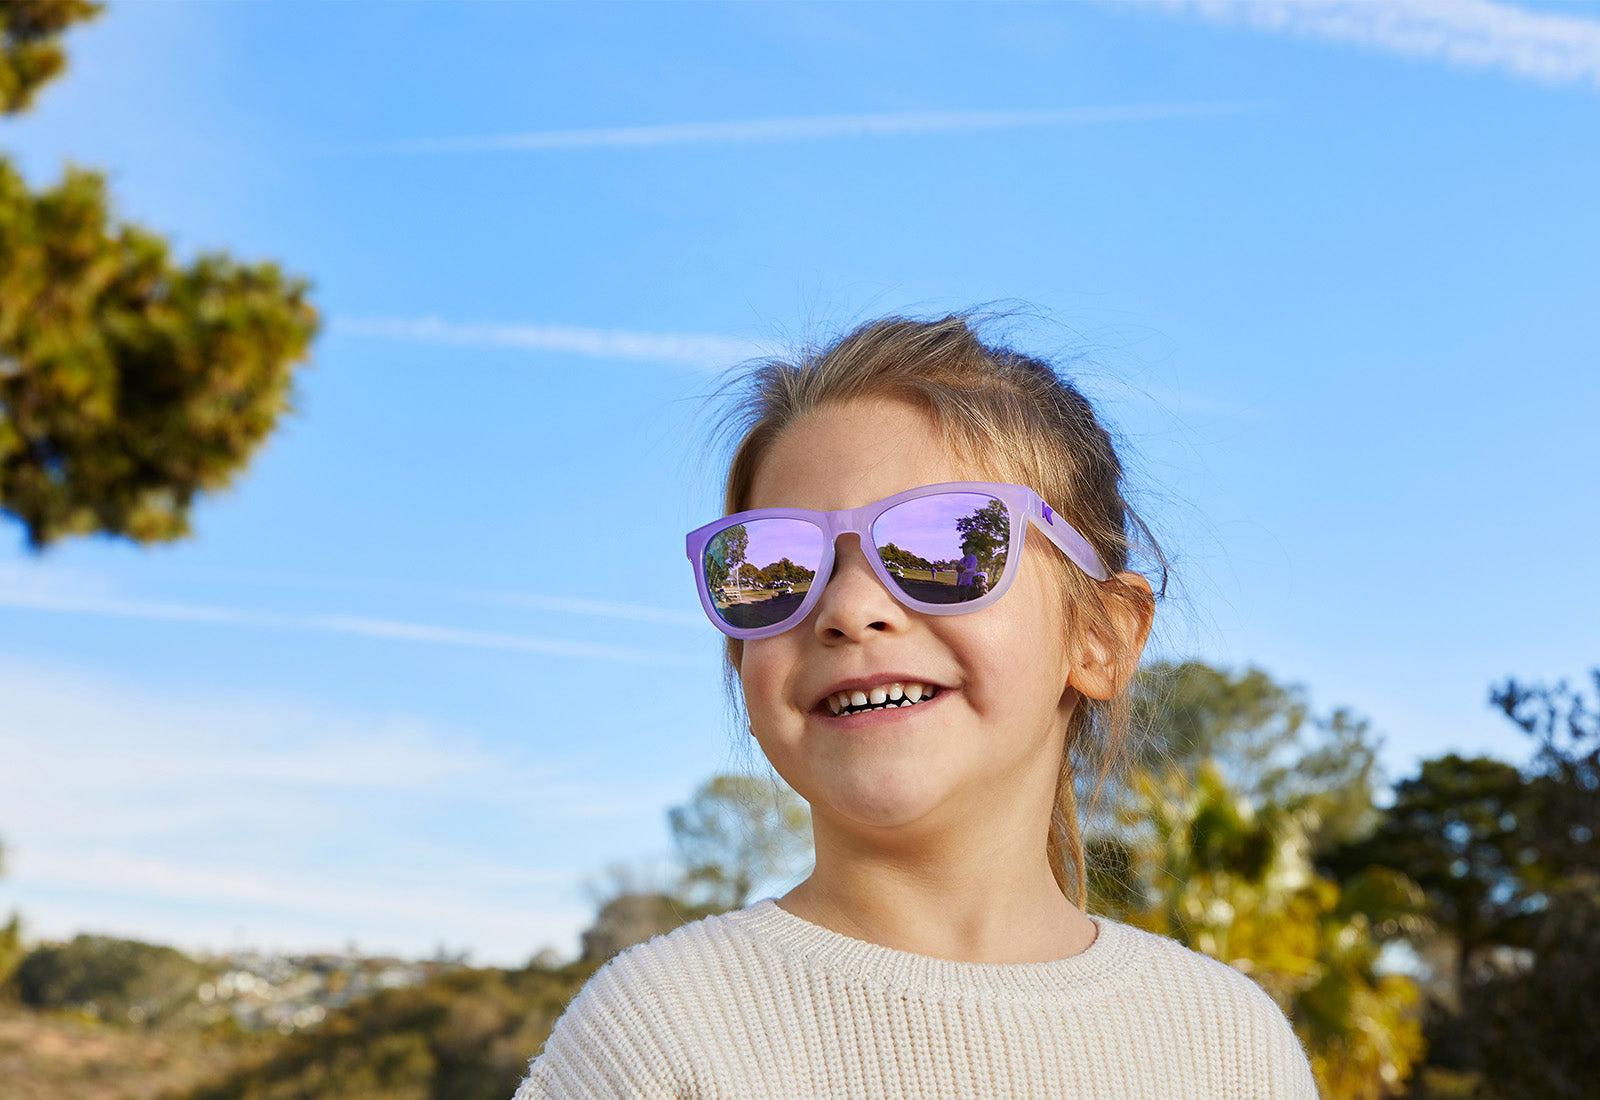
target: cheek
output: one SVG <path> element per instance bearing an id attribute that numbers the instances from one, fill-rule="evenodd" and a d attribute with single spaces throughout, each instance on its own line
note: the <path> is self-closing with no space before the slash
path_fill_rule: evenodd
<path id="1" fill-rule="evenodd" d="M 783 698 L 783 688 L 786 681 L 785 665 L 778 639 L 765 639 L 745 643 L 739 664 L 739 676 L 746 709 L 753 728 L 758 732 L 774 718 Z"/>

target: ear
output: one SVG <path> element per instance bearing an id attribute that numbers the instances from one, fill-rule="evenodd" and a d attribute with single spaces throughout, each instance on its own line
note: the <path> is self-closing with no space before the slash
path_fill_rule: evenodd
<path id="1" fill-rule="evenodd" d="M 1069 674 L 1068 684 L 1086 697 L 1103 700 L 1113 698 L 1125 688 L 1136 670 L 1152 624 L 1155 602 L 1147 578 L 1133 572 L 1123 572 L 1101 583 L 1107 589 L 1118 588 L 1122 591 L 1103 591 L 1100 598 L 1106 622 L 1085 628 Z"/>

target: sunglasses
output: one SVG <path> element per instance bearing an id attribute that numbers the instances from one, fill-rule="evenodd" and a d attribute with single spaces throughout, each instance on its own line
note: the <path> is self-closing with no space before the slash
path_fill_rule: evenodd
<path id="1" fill-rule="evenodd" d="M 927 614 L 950 615 L 979 611 L 999 600 L 1015 579 L 1030 522 L 1089 577 L 1105 581 L 1108 573 L 1091 545 L 1031 489 L 1023 486 L 980 482 L 950 482 L 911 489 L 854 509 L 827 511 L 785 508 L 758 509 L 729 515 L 688 534 L 686 552 L 695 569 L 700 600 L 713 625 L 732 638 L 746 640 L 775 636 L 800 623 L 817 603 L 832 571 L 837 537 L 851 532 L 859 536 L 870 567 L 884 586 L 905 607 Z"/>

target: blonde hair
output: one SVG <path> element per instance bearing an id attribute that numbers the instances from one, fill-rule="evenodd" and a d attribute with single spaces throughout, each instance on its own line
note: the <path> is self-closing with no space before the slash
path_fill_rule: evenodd
<path id="1" fill-rule="evenodd" d="M 904 401 L 928 414 L 952 451 L 999 479 L 1030 486 L 1072 523 L 1096 549 L 1112 578 L 1095 583 L 1058 554 L 1069 638 L 1089 627 L 1110 640 L 1124 635 L 1110 601 L 1133 601 L 1139 622 L 1147 622 L 1154 596 L 1147 589 L 1119 580 L 1137 547 L 1158 566 L 1164 588 L 1166 566 L 1158 547 L 1123 495 L 1123 469 L 1110 436 L 1084 396 L 1044 361 L 980 340 L 967 314 L 926 321 L 892 317 L 863 324 L 828 346 L 808 349 L 794 363 L 774 360 L 761 363 L 739 379 L 727 425 L 741 435 L 725 482 L 728 513 L 745 510 L 761 462 L 771 445 L 788 427 L 820 407 L 873 398 Z M 1125 687 L 1109 700 L 1082 699 L 1069 723 L 1047 842 L 1049 864 L 1064 895 L 1085 906 L 1088 876 L 1079 816 L 1077 786 L 1083 764 L 1096 792 L 1131 755 L 1131 708 Z M 735 694 L 743 644 L 730 638 L 727 648 L 729 687 Z"/>

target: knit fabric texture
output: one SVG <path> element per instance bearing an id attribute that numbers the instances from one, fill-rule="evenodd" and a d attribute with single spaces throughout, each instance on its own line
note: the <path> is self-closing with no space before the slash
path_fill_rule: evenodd
<path id="1" fill-rule="evenodd" d="M 1240 972 L 1160 937 L 1097 917 L 1098 937 L 1086 951 L 1070 959 L 1034 964 L 963 963 L 915 955 L 848 938 L 800 919 L 768 900 L 740 911 L 696 922 L 620 954 L 597 973 L 568 1007 L 513 1100 L 628 1097 L 760 1100 L 764 1098 L 1077 1098 L 1101 1100 L 1314 1100 L 1316 1092 L 1306 1055 L 1281 1011 L 1262 990 Z"/>

